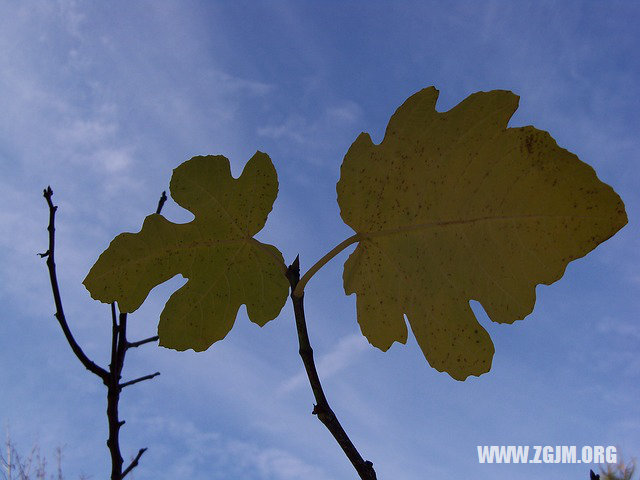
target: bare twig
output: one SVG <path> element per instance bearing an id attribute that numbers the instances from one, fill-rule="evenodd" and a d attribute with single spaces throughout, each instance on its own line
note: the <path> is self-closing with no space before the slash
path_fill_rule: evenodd
<path id="1" fill-rule="evenodd" d="M 316 368 L 307 330 L 304 309 L 304 292 L 296 293 L 296 287 L 300 279 L 299 257 L 287 268 L 287 277 L 291 286 L 291 293 L 299 342 L 299 353 L 303 361 L 315 399 L 317 403 L 312 411 L 331 433 L 353 465 L 362 480 L 376 480 L 376 475 L 372 462 L 364 460 L 349 438 L 329 405 L 323 390 Z"/>
<path id="2" fill-rule="evenodd" d="M 135 379 L 130 381 L 125 382 L 120 384 L 120 388 L 122 389 L 128 386 L 130 386 L 143 381 L 151 379 L 161 374 L 159 373 L 161 372 L 154 372 L 156 373 L 146 375 Z"/>
<path id="3" fill-rule="evenodd" d="M 55 215 L 57 210 L 57 206 L 53 205 L 52 199 L 53 191 L 49 185 L 44 191 L 44 196 L 47 202 L 49 209 L 49 223 L 48 227 L 49 245 L 47 252 L 38 255 L 42 258 L 47 257 L 46 263 L 48 268 L 53 296 L 56 309 L 55 315 L 72 350 L 76 356 L 85 367 L 85 368 L 101 378 L 104 382 L 110 373 L 90 360 L 76 341 L 69 328 L 64 312 L 57 277 L 55 261 Z"/>
<path id="4" fill-rule="evenodd" d="M 138 462 L 141 457 L 147 449 L 148 448 L 143 448 L 138 451 L 138 452 L 136 456 L 127 468 L 123 471 L 122 475 L 122 479 L 123 478 L 134 468 L 138 465 Z"/>
<path id="5" fill-rule="evenodd" d="M 146 339 L 134 342 L 129 342 L 128 344 L 128 348 L 136 348 L 147 343 L 156 342 L 159 338 L 158 336 L 154 336 L 152 337 L 146 338 Z"/>
<path id="6" fill-rule="evenodd" d="M 117 314 L 115 302 L 111 304 L 112 333 L 110 362 L 108 371 L 90 360 L 76 341 L 72 334 L 65 317 L 57 279 L 55 261 L 55 215 L 57 208 L 52 201 L 53 190 L 48 186 L 44 191 L 44 196 L 49 207 L 49 246 L 47 251 L 39 255 L 43 258 L 47 257 L 47 263 L 56 310 L 55 315 L 73 352 L 76 356 L 87 369 L 102 379 L 107 388 L 107 413 L 109 432 L 107 443 L 110 452 L 112 464 L 111 480 L 121 480 L 138 465 L 139 460 L 147 448 L 142 448 L 128 467 L 123 472 L 123 461 L 120 450 L 119 441 L 119 430 L 126 422 L 119 420 L 118 409 L 120 395 L 122 388 L 153 378 L 161 373 L 157 372 L 120 384 L 127 349 L 138 347 L 157 340 L 157 336 L 134 342 L 128 342 L 126 337 L 127 317 L 126 313 Z M 156 214 L 160 212 L 167 198 L 164 191 L 158 203 Z"/>
<path id="7" fill-rule="evenodd" d="M 156 210 L 156 214 L 160 214 L 164 204 L 166 201 L 167 200 L 166 191 L 163 191 L 159 200 L 158 205 Z"/>

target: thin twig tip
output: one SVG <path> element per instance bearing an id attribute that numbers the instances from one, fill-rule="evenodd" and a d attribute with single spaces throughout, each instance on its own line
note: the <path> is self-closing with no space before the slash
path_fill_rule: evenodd
<path id="1" fill-rule="evenodd" d="M 156 214 L 160 214 L 165 202 L 167 201 L 167 198 L 166 191 L 163 191 L 159 200 L 158 205 L 156 210 Z"/>

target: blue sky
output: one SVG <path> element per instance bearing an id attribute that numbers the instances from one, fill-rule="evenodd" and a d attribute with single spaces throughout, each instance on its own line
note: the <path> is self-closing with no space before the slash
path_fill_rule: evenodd
<path id="1" fill-rule="evenodd" d="M 72 355 L 55 320 L 45 263 L 35 254 L 46 250 L 47 211 L 41 189 L 51 184 L 57 205 L 57 264 L 67 316 L 78 341 L 95 361 L 107 365 L 110 330 L 109 307 L 92 301 L 80 281 L 116 233 L 138 230 L 168 184 L 172 169 L 196 154 L 223 154 L 229 158 L 236 177 L 256 149 L 269 153 L 278 171 L 280 194 L 259 239 L 277 245 L 289 262 L 299 253 L 303 270 L 352 232 L 340 219 L 335 190 L 342 158 L 359 133 L 366 130 L 379 143 L 391 114 L 411 93 L 433 84 L 441 91 L 437 109 L 447 110 L 476 90 L 510 89 L 522 97 L 510 126 L 535 124 L 596 169 L 600 178 L 614 187 L 626 203 L 630 225 L 586 257 L 570 264 L 564 277 L 554 285 L 537 287 L 537 307 L 529 317 L 512 325 L 491 324 L 477 304 L 473 307 L 494 340 L 496 352 L 491 373 L 459 382 L 429 367 L 413 338 L 382 353 L 367 344 L 355 320 L 355 296 L 344 296 L 341 279 L 345 251 L 315 276 L 307 288 L 306 307 L 311 338 L 329 401 L 364 457 L 373 461 L 380 479 L 463 478 L 489 479 L 588 478 L 588 465 L 478 465 L 475 445 L 619 445 L 627 457 L 640 453 L 640 349 L 639 194 L 640 59 L 638 55 L 640 8 L 636 2 L 421 1 L 417 2 L 203 2 L 3 2 L 0 9 L 0 300 L 2 307 L 0 338 L 0 422 L 24 452 L 37 442 L 49 456 L 56 446 L 64 446 L 63 468 L 70 479 L 84 472 L 96 479 L 108 477 L 104 388 Z M 152 346 L 130 352 L 125 369 L 126 379 L 161 370 L 162 376 L 124 391 L 120 409 L 127 422 L 120 435 L 126 460 L 142 446 L 150 447 L 131 477 L 140 480 L 160 478 L 286 480 L 355 478 L 354 471 L 324 427 L 310 414 L 313 402 L 298 353 L 290 303 L 277 318 L 262 329 L 248 321 L 243 306 L 231 334 L 204 353 L 180 353 Z M 153 336 L 164 301 L 183 280 L 175 278 L 156 289 L 129 321 L 131 339 Z M 173 221 L 188 221 L 191 215 L 170 201 L 162 212 Z"/>

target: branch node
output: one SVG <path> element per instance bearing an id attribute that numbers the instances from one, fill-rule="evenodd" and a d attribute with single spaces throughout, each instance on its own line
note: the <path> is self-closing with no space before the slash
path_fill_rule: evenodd
<path id="1" fill-rule="evenodd" d="M 299 255 L 297 255 L 293 263 L 290 265 L 288 267 L 285 274 L 287 278 L 292 286 L 292 292 L 297 284 L 300 278 L 300 272 Z"/>
<path id="2" fill-rule="evenodd" d="M 313 352 L 314 354 L 312 347 L 308 346 L 310 347 L 301 347 L 298 352 L 300 356 L 304 358 L 305 356 L 312 357 L 313 357 Z"/>

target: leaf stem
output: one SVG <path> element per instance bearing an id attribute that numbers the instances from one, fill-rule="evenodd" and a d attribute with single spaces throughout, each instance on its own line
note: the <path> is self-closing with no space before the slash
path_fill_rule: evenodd
<path id="1" fill-rule="evenodd" d="M 287 268 L 287 277 L 291 286 L 291 297 L 293 305 L 299 342 L 299 353 L 303 361 L 308 378 L 317 404 L 313 407 L 313 412 L 331 433 L 355 468 L 361 480 L 376 480 L 376 474 L 372 462 L 364 460 L 348 436 L 330 407 L 324 392 L 316 369 L 307 329 L 303 303 L 304 299 L 303 291 L 298 297 L 294 293 L 300 280 L 299 257 Z M 354 236 L 342 243 L 332 250 L 333 255 L 324 257 L 325 261 L 317 267 L 316 271 L 326 262 L 357 239 L 351 240 Z"/>
<path id="2" fill-rule="evenodd" d="M 358 242 L 362 239 L 361 235 L 356 233 L 343 241 L 337 245 L 330 251 L 315 263 L 300 279 L 295 288 L 292 294 L 292 297 L 302 297 L 306 285 L 311 278 L 329 261 L 351 245 Z"/>

